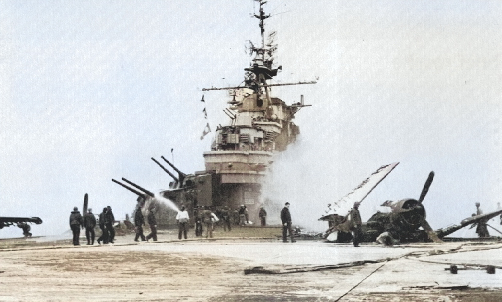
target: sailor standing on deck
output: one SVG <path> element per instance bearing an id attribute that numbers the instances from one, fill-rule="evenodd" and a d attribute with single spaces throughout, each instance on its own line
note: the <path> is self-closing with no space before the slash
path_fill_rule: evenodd
<path id="1" fill-rule="evenodd" d="M 96 225 L 96 219 L 93 213 L 91 208 L 88 208 L 88 213 L 84 214 L 84 218 L 83 218 L 85 229 L 85 233 L 87 241 L 87 245 L 94 245 L 95 233 L 94 229 Z"/>
<path id="2" fill-rule="evenodd" d="M 73 245 L 75 246 L 79 245 L 80 228 L 84 229 L 83 228 L 83 219 L 77 207 L 74 207 L 73 211 L 72 211 L 69 219 L 69 223 L 73 234 Z"/>
<path id="3" fill-rule="evenodd" d="M 266 219 L 267 213 L 262 205 L 260 208 L 259 215 L 259 217 L 261 222 L 261 226 L 266 226 Z"/>
<path id="4" fill-rule="evenodd" d="M 239 214 L 239 222 L 240 226 L 244 226 L 246 223 L 246 207 L 243 205 L 242 204 L 238 212 Z"/>
<path id="5" fill-rule="evenodd" d="M 206 238 L 213 238 L 213 224 L 215 221 L 215 216 L 213 212 L 207 207 L 205 207 L 205 208 L 202 212 L 202 221 L 204 224 L 206 232 Z"/>
<path id="6" fill-rule="evenodd" d="M 195 236 L 197 237 L 202 236 L 203 229 L 202 224 L 202 208 L 198 207 L 194 210 L 195 228 Z"/>
<path id="7" fill-rule="evenodd" d="M 114 227 L 113 225 L 115 221 L 114 216 L 112 210 L 110 206 L 107 206 L 107 208 L 105 216 L 105 222 L 106 230 L 108 233 L 108 242 L 110 243 L 114 243 L 115 231 Z"/>
<path id="8" fill-rule="evenodd" d="M 155 216 L 155 208 L 151 208 L 147 216 L 147 220 L 149 224 L 151 231 L 152 232 L 148 235 L 146 237 L 147 243 L 151 237 L 152 239 L 153 237 L 153 241 L 157 241 L 157 224 Z"/>
<path id="9" fill-rule="evenodd" d="M 145 236 L 143 232 L 143 225 L 145 225 L 145 220 L 143 215 L 141 209 L 140 203 L 138 203 L 135 213 L 134 220 L 136 235 L 134 241 L 138 242 L 140 237 L 141 237 L 142 242 L 146 240 Z"/>
<path id="10" fill-rule="evenodd" d="M 98 221 L 99 221 L 99 226 L 101 230 L 102 234 L 97 240 L 97 243 L 100 244 L 102 240 L 103 244 L 107 244 L 108 242 L 108 231 L 106 230 L 106 226 L 105 222 L 106 218 L 106 213 L 107 209 L 108 208 L 104 207 L 102 213 L 100 213 Z"/>
<path id="11" fill-rule="evenodd" d="M 182 206 L 176 217 L 176 219 L 178 223 L 179 228 L 178 239 L 181 240 L 182 238 L 182 234 L 184 235 L 184 239 L 187 239 L 187 230 L 188 226 L 189 216 L 188 212 L 186 211 L 184 206 Z"/>
<path id="12" fill-rule="evenodd" d="M 229 210 L 227 206 L 225 206 L 221 211 L 221 215 L 223 222 L 224 231 L 231 231 L 231 224 Z"/>
<path id="13" fill-rule="evenodd" d="M 289 234 L 291 238 L 291 243 L 296 242 L 292 229 L 292 222 L 291 215 L 289 209 L 290 203 L 286 202 L 284 207 L 281 211 L 281 217 L 283 233 L 282 234 L 283 242 L 287 242 L 287 233 L 289 230 Z"/>
<path id="14" fill-rule="evenodd" d="M 355 247 L 359 247 L 359 245 L 361 238 L 361 232 L 362 220 L 358 208 L 360 204 L 359 202 L 355 202 L 350 212 L 351 225 L 351 229 L 353 234 L 353 246 Z"/>
<path id="15" fill-rule="evenodd" d="M 481 220 L 477 223 L 476 232 L 480 238 L 490 237 L 487 227 L 487 221 L 485 220 Z M 480 207 L 480 203 L 478 201 L 476 204 L 475 202 L 476 208 L 476 215 L 481 215 L 484 213 L 483 212 Z"/>

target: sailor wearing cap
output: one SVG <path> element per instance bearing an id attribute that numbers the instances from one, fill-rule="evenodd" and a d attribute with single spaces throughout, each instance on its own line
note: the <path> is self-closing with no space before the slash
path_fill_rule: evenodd
<path id="1" fill-rule="evenodd" d="M 79 242 L 80 230 L 81 226 L 83 229 L 83 219 L 77 207 L 74 207 L 69 219 L 70 226 L 73 234 L 73 245 L 75 246 L 80 245 Z"/>
<path id="2" fill-rule="evenodd" d="M 283 237 L 283 242 L 287 242 L 287 233 L 288 231 L 291 238 L 291 242 L 296 242 L 292 229 L 292 222 L 291 215 L 289 209 L 290 203 L 286 202 L 284 207 L 281 211 L 281 219 L 283 227 L 283 234 L 282 239 Z"/>

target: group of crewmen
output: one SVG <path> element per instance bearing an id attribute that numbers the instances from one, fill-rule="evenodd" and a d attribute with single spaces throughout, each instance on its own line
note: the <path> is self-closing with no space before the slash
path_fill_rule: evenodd
<path id="1" fill-rule="evenodd" d="M 73 245 L 80 245 L 79 241 L 80 229 L 85 229 L 87 245 L 94 245 L 95 233 L 94 229 L 98 221 L 102 234 L 97 240 L 98 244 L 114 243 L 115 234 L 115 230 L 113 226 L 115 219 L 111 207 L 107 205 L 99 215 L 99 219 L 97 220 L 90 207 L 83 217 L 75 206 L 70 216 L 70 225 L 73 235 Z M 221 220 L 223 225 L 224 231 L 231 231 L 231 212 L 227 205 L 214 213 L 211 207 L 198 207 L 194 210 L 195 222 L 195 236 L 202 236 L 203 226 L 206 231 L 205 238 L 213 238 L 214 224 Z M 157 223 L 155 215 L 156 211 L 155 206 L 149 209 L 146 223 L 140 206 L 138 203 L 134 217 L 134 222 L 136 235 L 134 241 L 148 241 L 150 238 L 157 242 Z M 351 230 L 353 237 L 353 245 L 358 248 L 361 238 L 361 234 L 362 220 L 358 209 L 360 204 L 359 202 L 355 202 L 349 214 L 352 222 Z M 287 236 L 291 237 L 291 242 L 295 242 L 291 216 L 289 209 L 290 203 L 286 202 L 284 207 L 281 211 L 282 233 L 283 242 L 287 242 Z M 188 226 L 189 222 L 189 215 L 184 206 L 178 211 L 176 218 L 178 225 L 178 239 L 187 239 Z M 250 224 L 248 210 L 245 205 L 241 205 L 240 208 L 234 211 L 233 221 L 235 225 L 245 226 L 246 224 Z M 487 221 L 480 221 L 472 226 L 476 226 L 476 232 L 479 237 L 490 237 L 487 227 Z M 23 233 L 25 237 L 31 237 L 30 226 L 26 223 L 18 223 L 17 226 L 23 229 Z M 261 226 L 266 226 L 266 221 L 267 213 L 262 205 L 258 215 L 261 222 Z M 143 227 L 148 222 L 151 232 L 148 236 L 145 237 Z M 476 204 L 476 212 L 473 216 L 483 214 L 478 201 Z M 332 211 L 329 203 L 328 207 L 329 211 L 328 214 Z"/>
<path id="2" fill-rule="evenodd" d="M 205 228 L 205 238 L 213 238 L 214 225 L 221 220 L 224 231 L 231 231 L 231 221 L 230 210 L 226 206 L 215 212 L 214 213 L 212 207 L 201 206 L 194 209 L 195 225 L 195 233 L 196 237 L 202 236 L 203 230 Z M 141 204 L 138 203 L 134 215 L 134 223 L 136 235 L 134 241 L 139 242 L 140 237 L 142 241 L 147 241 L 153 237 L 153 241 L 157 241 L 157 224 L 155 215 L 156 209 L 153 207 L 149 209 L 146 222 L 143 214 Z M 185 207 L 183 205 L 177 213 L 176 219 L 178 226 L 178 239 L 187 239 L 187 235 L 189 226 L 189 215 Z M 234 219 L 234 223 L 240 225 L 249 224 L 249 219 L 247 207 L 243 205 L 236 211 L 239 215 L 237 221 Z M 259 213 L 262 227 L 266 225 L 266 218 L 267 214 L 262 206 Z M 144 227 L 148 223 L 150 227 L 151 233 L 147 236 L 144 235 L 143 225 Z"/>
<path id="3" fill-rule="evenodd" d="M 219 220 L 223 226 L 224 231 L 232 231 L 232 226 L 231 211 L 228 206 L 226 206 L 214 212 L 212 207 L 203 206 L 196 208 L 194 212 L 195 218 L 195 236 L 202 236 L 203 226 L 205 224 L 206 234 L 206 238 L 212 238 L 212 234 L 215 225 Z M 240 208 L 233 211 L 233 224 L 243 226 L 250 224 L 249 217 L 249 213 L 247 207 L 241 204 Z M 261 222 L 261 226 L 266 226 L 266 221 L 267 213 L 262 205 L 259 212 L 259 217 Z"/>
<path id="4" fill-rule="evenodd" d="M 146 221 L 149 225 L 150 229 L 150 233 L 146 237 L 144 234 L 143 226 L 146 225 L 143 213 L 139 203 L 136 208 L 134 217 L 135 229 L 136 235 L 134 241 L 139 242 L 140 237 L 142 241 L 148 241 L 153 238 L 153 241 L 157 241 L 157 221 L 155 215 L 156 211 L 155 207 L 150 208 L 147 215 L 147 221 Z"/>
<path id="5" fill-rule="evenodd" d="M 98 244 L 114 243 L 115 231 L 113 226 L 115 219 L 111 207 L 109 206 L 104 208 L 97 221 L 95 216 L 92 212 L 91 208 L 88 209 L 86 214 L 85 212 L 83 217 L 78 210 L 78 206 L 74 208 L 70 215 L 69 222 L 73 235 L 73 245 L 77 246 L 80 245 L 79 239 L 80 235 L 80 230 L 85 228 L 85 232 L 87 241 L 87 245 L 94 245 L 95 233 L 94 229 L 98 221 L 102 234 L 97 240 Z"/>
<path id="6" fill-rule="evenodd" d="M 73 236 L 73 245 L 80 245 L 79 240 L 80 230 L 85 228 L 87 245 L 93 245 L 95 238 L 94 229 L 98 221 L 102 234 L 97 240 L 98 244 L 114 243 L 115 234 L 115 230 L 113 226 L 115 219 L 111 207 L 105 207 L 97 220 L 90 207 L 83 217 L 75 206 L 71 213 L 69 221 Z M 203 224 L 206 231 L 205 238 L 213 238 L 214 224 L 222 219 L 224 231 L 231 231 L 231 225 L 230 212 L 229 208 L 225 206 L 215 214 L 210 207 L 199 207 L 195 209 L 195 236 L 202 236 Z M 155 206 L 149 209 L 146 223 L 143 215 L 140 204 L 138 204 L 135 211 L 134 218 L 135 231 L 136 235 L 133 241 L 149 241 L 150 238 L 157 242 L 157 223 L 155 215 L 156 211 Z M 287 242 L 288 234 L 291 238 L 291 242 L 295 242 L 291 216 L 289 209 L 290 203 L 286 202 L 284 207 L 281 211 L 282 233 L 283 242 Z M 187 238 L 189 215 L 184 206 L 178 211 L 176 218 L 178 225 L 178 239 Z M 358 246 L 359 242 L 361 227 L 361 218 L 358 209 L 359 203 L 355 203 L 351 213 L 352 220 L 354 223 L 354 246 Z M 239 209 L 234 212 L 238 214 L 238 218 L 234 215 L 234 223 L 243 226 L 249 223 L 249 217 L 247 208 L 244 204 Z M 262 205 L 258 215 L 261 222 L 261 226 L 266 226 L 266 221 L 267 213 Z M 151 233 L 145 237 L 143 227 L 148 222 Z"/>

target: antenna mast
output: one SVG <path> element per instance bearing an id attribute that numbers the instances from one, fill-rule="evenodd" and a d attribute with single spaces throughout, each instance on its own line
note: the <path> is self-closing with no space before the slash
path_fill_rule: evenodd
<path id="1" fill-rule="evenodd" d="M 254 14 L 255 18 L 259 19 L 259 23 L 262 45 L 256 48 L 250 40 L 250 54 L 255 56 L 254 57 L 249 67 L 245 68 L 245 78 L 243 86 L 226 87 L 216 88 L 218 87 L 204 88 L 201 91 L 220 90 L 230 90 L 247 88 L 253 90 L 256 95 L 257 99 L 270 103 L 271 98 L 269 94 L 270 92 L 270 87 L 277 86 L 283 86 L 305 84 L 316 84 L 316 81 L 301 81 L 293 83 L 270 84 L 266 81 L 270 80 L 276 76 L 279 70 L 283 70 L 281 65 L 276 68 L 273 67 L 274 59 L 273 55 L 277 48 L 277 46 L 272 42 L 276 32 L 269 33 L 269 41 L 265 44 L 265 25 L 264 20 L 268 19 L 271 15 L 264 12 L 264 5 L 268 2 L 265 0 L 253 0 L 259 3 L 259 10 L 258 14 Z"/>

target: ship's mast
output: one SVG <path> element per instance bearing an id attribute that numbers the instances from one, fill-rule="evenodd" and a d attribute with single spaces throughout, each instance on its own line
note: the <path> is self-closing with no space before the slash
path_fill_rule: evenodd
<path id="1" fill-rule="evenodd" d="M 261 31 L 262 45 L 260 52 L 262 57 L 263 62 L 265 62 L 265 39 L 264 34 L 265 30 L 264 25 L 264 20 L 270 17 L 270 15 L 265 15 L 263 7 L 263 5 L 267 2 L 263 0 L 254 0 L 258 2 L 259 2 L 260 6 L 259 11 L 259 15 L 253 15 L 260 20 L 259 26 Z"/>
<path id="2" fill-rule="evenodd" d="M 303 84 L 315 84 L 317 81 L 302 81 L 293 83 L 270 84 L 266 82 L 277 75 L 278 70 L 282 70 L 282 65 L 275 69 L 272 67 L 273 59 L 273 54 L 276 49 L 276 46 L 269 42 L 270 46 L 265 44 L 265 25 L 264 20 L 270 17 L 270 14 L 265 14 L 263 6 L 268 2 L 264 0 L 253 0 L 259 3 L 259 13 L 253 15 L 259 20 L 259 24 L 261 35 L 261 47 L 255 47 L 250 41 L 250 48 L 251 54 L 256 54 L 250 67 L 245 68 L 246 73 L 246 77 L 244 86 L 227 87 L 215 88 L 217 87 L 203 88 L 202 91 L 221 90 L 230 90 L 246 88 L 252 89 L 256 94 L 259 99 L 262 95 L 264 90 L 267 99 L 269 99 L 269 91 L 270 87 L 275 86 L 300 85 Z"/>

